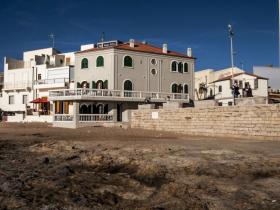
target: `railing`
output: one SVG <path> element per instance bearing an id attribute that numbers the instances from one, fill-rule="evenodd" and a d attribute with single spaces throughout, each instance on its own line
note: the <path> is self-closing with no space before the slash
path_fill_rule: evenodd
<path id="1" fill-rule="evenodd" d="M 54 121 L 63 122 L 69 122 L 74 120 L 74 116 L 73 115 L 59 114 L 55 114 L 54 117 Z"/>
<path id="2" fill-rule="evenodd" d="M 189 100 L 189 94 L 177 93 L 170 93 L 154 92 L 134 91 L 118 90 L 96 89 L 67 89 L 63 90 L 59 90 L 49 91 L 49 97 L 71 97 L 84 96 L 91 97 L 118 98 L 125 98 L 149 100 L 155 99 L 166 100 L 166 101 L 171 100 Z"/>
<path id="3" fill-rule="evenodd" d="M 34 81 L 34 85 L 38 85 L 53 84 L 64 84 L 69 83 L 69 78 L 57 78 L 53 79 L 49 79 L 41 80 Z"/>
<path id="4" fill-rule="evenodd" d="M 113 115 L 103 114 L 80 114 L 79 117 L 79 121 L 82 122 L 112 122 L 113 120 Z"/>

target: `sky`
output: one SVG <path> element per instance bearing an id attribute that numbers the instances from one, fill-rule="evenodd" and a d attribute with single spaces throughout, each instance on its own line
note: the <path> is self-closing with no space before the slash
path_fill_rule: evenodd
<path id="1" fill-rule="evenodd" d="M 138 41 L 144 41 L 161 47 L 163 43 L 168 43 L 168 49 L 185 53 L 189 47 L 193 49 L 193 55 L 197 58 L 196 65 L 196 70 L 209 69 L 223 69 L 231 66 L 230 55 L 230 43 L 227 28 L 228 23 L 233 25 L 234 32 L 235 66 L 242 67 L 251 73 L 253 66 L 268 65 L 278 65 L 278 0 L 175 0 L 97 0 L 1 0 L 0 19 L 1 32 L 0 37 L 0 72 L 4 68 L 3 60 L 5 56 L 21 59 L 23 51 L 52 47 L 48 34 L 55 33 L 55 47 L 62 52 L 75 51 L 80 50 L 80 45 L 99 42 L 101 35 L 105 31 L 105 40 L 116 40 L 127 41 L 132 38 Z"/>

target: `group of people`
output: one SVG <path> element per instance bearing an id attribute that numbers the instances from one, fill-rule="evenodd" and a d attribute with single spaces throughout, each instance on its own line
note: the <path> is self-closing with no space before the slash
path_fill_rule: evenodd
<path id="1" fill-rule="evenodd" d="M 253 97 L 252 91 L 251 87 L 249 83 L 246 83 L 244 88 L 242 89 L 243 93 L 243 95 L 242 93 L 243 97 Z M 234 96 L 234 98 L 238 98 L 240 95 L 240 89 L 239 85 L 237 81 L 235 81 L 232 86 L 232 92 Z"/>

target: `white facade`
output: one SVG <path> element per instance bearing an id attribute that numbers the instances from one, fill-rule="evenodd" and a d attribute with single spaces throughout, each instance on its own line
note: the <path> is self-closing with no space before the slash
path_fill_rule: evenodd
<path id="1" fill-rule="evenodd" d="M 233 78 L 229 77 L 222 78 L 213 82 L 215 100 L 222 106 L 226 106 L 230 105 L 234 103 L 233 97 L 232 86 L 233 83 L 237 83 L 239 86 L 240 97 L 246 97 L 243 91 L 243 90 L 247 84 L 251 87 L 253 97 L 263 97 L 267 98 L 268 96 L 268 80 L 265 78 L 260 77 L 256 75 L 244 73 L 238 73 L 240 74 L 236 74 L 232 77 Z"/>
<path id="2" fill-rule="evenodd" d="M 40 106 L 30 102 L 36 99 L 50 96 L 49 95 L 49 90 L 55 89 L 66 88 L 70 86 L 70 73 L 71 67 L 75 62 L 75 53 L 68 53 L 62 54 L 55 49 L 51 48 L 46 49 L 34 50 L 23 53 L 23 60 L 18 60 L 9 58 L 5 58 L 4 67 L 4 85 L 0 102 L 0 108 L 5 112 L 9 112 L 21 114 L 25 120 L 35 119 Z M 27 117 L 26 115 L 31 113 L 34 112 L 34 117 Z M 10 120 L 19 118 L 11 116 Z M 42 120 L 42 116 L 40 120 Z"/>

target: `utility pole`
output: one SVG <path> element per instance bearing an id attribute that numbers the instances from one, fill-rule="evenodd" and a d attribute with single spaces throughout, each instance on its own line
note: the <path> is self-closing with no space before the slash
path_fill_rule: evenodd
<path id="1" fill-rule="evenodd" d="M 52 32 L 49 36 L 51 40 L 52 44 L 53 49 L 55 46 L 55 36 Z"/>
<path id="2" fill-rule="evenodd" d="M 279 7 L 279 41 L 278 39 L 279 43 L 279 68 L 280 66 L 280 0 L 279 1 L 278 5 Z"/>
<path id="3" fill-rule="evenodd" d="M 233 41 L 234 34 L 233 29 L 231 24 L 229 24 L 228 27 L 229 36 L 230 40 L 230 46 L 231 50 L 230 48 L 231 53 L 230 51 L 231 57 L 231 69 L 232 81 L 232 85 L 234 85 L 233 76 L 234 78 L 234 56 Z M 235 106 L 235 98 L 234 89 L 233 92 L 233 103 Z"/>

